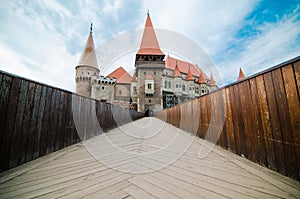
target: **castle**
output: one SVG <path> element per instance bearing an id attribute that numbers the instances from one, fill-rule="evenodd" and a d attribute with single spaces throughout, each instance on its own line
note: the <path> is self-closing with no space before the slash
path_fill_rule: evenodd
<path id="1" fill-rule="evenodd" d="M 212 75 L 209 78 L 198 66 L 164 54 L 161 50 L 148 12 L 140 47 L 135 58 L 135 71 L 132 77 L 124 68 L 120 67 L 105 77 L 100 75 L 100 71 L 97 61 L 94 44 L 91 24 L 90 32 L 84 50 L 76 67 L 76 93 L 100 100 L 106 102 L 137 110 L 141 112 L 148 110 L 157 111 L 176 105 L 180 103 L 200 96 L 215 90 L 218 88 Z"/>

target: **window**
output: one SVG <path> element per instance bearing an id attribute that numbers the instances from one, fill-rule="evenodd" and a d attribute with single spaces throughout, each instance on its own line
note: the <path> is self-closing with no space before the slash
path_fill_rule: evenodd
<path id="1" fill-rule="evenodd" d="M 189 87 L 189 90 L 192 90 L 192 87 Z"/>
<path id="2" fill-rule="evenodd" d="M 104 86 L 102 86 L 102 90 L 104 90 Z"/>
<path id="3" fill-rule="evenodd" d="M 152 84 L 147 84 L 147 88 L 150 89 L 152 89 Z"/>
<path id="4" fill-rule="evenodd" d="M 176 84 L 176 88 L 178 88 L 178 84 Z"/>
<path id="5" fill-rule="evenodd" d="M 134 92 L 138 91 L 137 90 L 136 86 L 134 86 L 133 89 Z"/>
<path id="6" fill-rule="evenodd" d="M 119 89 L 119 95 L 123 94 L 122 93 L 121 89 L 120 91 Z"/>
<path id="7" fill-rule="evenodd" d="M 144 75 L 146 75 L 146 72 L 144 72 Z"/>
<path id="8" fill-rule="evenodd" d="M 152 94 L 147 94 L 146 92 L 146 97 L 150 97 L 148 98 L 155 96 Z"/>
<path id="9" fill-rule="evenodd" d="M 169 88 L 171 88 L 171 82 L 169 82 Z"/>
<path id="10" fill-rule="evenodd" d="M 182 90 L 185 91 L 185 85 L 182 85 Z"/>
<path id="11" fill-rule="evenodd" d="M 156 72 L 154 72 L 154 77 L 156 74 Z"/>
<path id="12" fill-rule="evenodd" d="M 164 87 L 167 88 L 168 81 L 167 83 L 166 79 L 165 82 Z"/>

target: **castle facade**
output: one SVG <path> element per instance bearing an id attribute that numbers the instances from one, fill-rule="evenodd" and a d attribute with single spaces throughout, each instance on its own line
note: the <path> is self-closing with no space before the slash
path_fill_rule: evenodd
<path id="1" fill-rule="evenodd" d="M 120 67 L 105 77 L 101 75 L 97 61 L 91 26 L 90 32 L 84 50 L 76 67 L 76 74 L 75 78 L 76 84 L 76 93 L 97 99 L 109 103 L 137 110 L 141 112 L 149 110 L 158 111 L 178 104 L 185 101 L 196 98 L 215 90 L 218 89 L 212 75 L 209 78 L 198 66 L 164 54 L 160 48 L 149 14 L 147 14 L 147 17 L 140 48 L 136 54 L 135 61 L 135 71 L 133 75 L 129 74 L 124 68 Z"/>

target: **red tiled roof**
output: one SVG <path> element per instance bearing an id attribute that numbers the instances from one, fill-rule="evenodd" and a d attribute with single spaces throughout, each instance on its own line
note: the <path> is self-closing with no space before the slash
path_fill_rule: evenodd
<path id="1" fill-rule="evenodd" d="M 117 83 L 130 83 L 132 80 L 132 76 L 122 67 L 120 67 L 118 68 L 108 75 L 110 78 L 114 78 L 113 77 L 117 79 Z"/>
<path id="2" fill-rule="evenodd" d="M 240 69 L 239 74 L 238 81 L 240 81 L 246 78 L 241 68 Z"/>
<path id="3" fill-rule="evenodd" d="M 183 73 L 188 74 L 189 66 L 190 68 L 190 69 L 192 76 L 197 77 L 199 77 L 202 72 L 204 79 L 208 80 L 209 78 L 199 67 L 195 65 L 188 62 L 183 61 L 169 56 L 167 56 L 165 63 L 165 67 L 172 70 L 175 70 L 176 64 L 177 61 L 178 68 L 181 73 Z"/>
<path id="4" fill-rule="evenodd" d="M 146 23 L 145 26 L 143 34 L 142 40 L 139 51 L 138 50 L 137 54 L 142 55 L 164 55 L 164 54 L 160 49 L 152 23 L 149 15 L 147 15 Z"/>

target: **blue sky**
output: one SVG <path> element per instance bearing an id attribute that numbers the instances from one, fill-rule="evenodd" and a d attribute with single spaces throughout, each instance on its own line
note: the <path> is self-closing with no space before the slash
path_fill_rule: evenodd
<path id="1" fill-rule="evenodd" d="M 170 1 L 146 0 L 142 1 L 126 0 L 104 0 L 100 1 L 92 0 L 82 0 L 76 1 L 58 0 L 22 1 L 12 0 L 1 2 L 0 7 L 0 69 L 9 72 L 72 91 L 75 89 L 74 78 L 75 66 L 79 59 L 88 35 L 91 21 L 94 25 L 94 39 L 97 46 L 121 33 L 143 28 L 145 22 L 147 9 L 149 9 L 153 25 L 158 28 L 174 31 L 187 37 L 195 42 L 204 49 L 216 66 L 221 75 L 218 80 L 226 84 L 236 80 L 241 66 L 247 77 L 260 71 L 300 55 L 300 2 L 295 0 L 264 0 L 260 1 L 256 0 L 214 0 L 210 1 L 202 0 Z M 122 65 L 133 68 L 133 60 L 124 59 Z"/>

